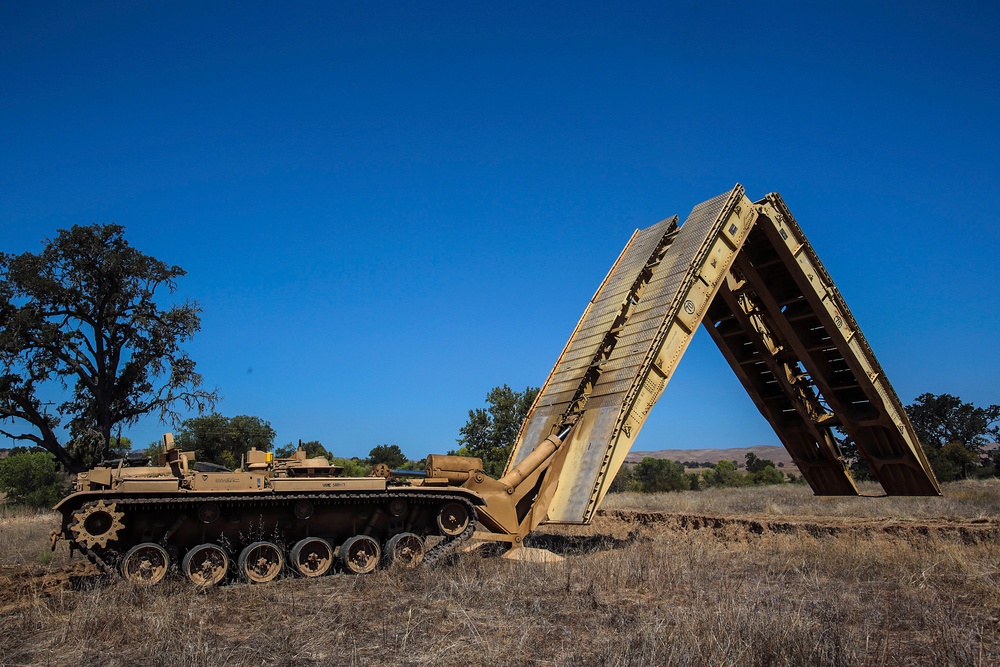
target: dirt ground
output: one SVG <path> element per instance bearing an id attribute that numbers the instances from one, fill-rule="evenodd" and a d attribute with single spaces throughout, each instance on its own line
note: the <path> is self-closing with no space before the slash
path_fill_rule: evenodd
<path id="1" fill-rule="evenodd" d="M 588 526 L 547 526 L 531 537 L 531 545 L 561 555 L 560 563 L 531 563 L 503 560 L 485 548 L 464 554 L 448 566 L 384 572 L 362 577 L 337 575 L 311 580 L 289 578 L 261 586 L 234 584 L 200 593 L 177 575 L 150 590 L 98 575 L 90 564 L 61 551 L 49 555 L 46 534 L 56 519 L 51 513 L 0 516 L 0 665 L 276 665 L 375 664 L 688 665 L 1000 665 L 1000 519 L 991 513 L 997 488 L 961 488 L 940 501 L 952 516 L 933 516 L 933 502 L 899 517 L 865 516 L 864 501 L 847 507 L 820 504 L 805 492 L 784 490 L 767 502 L 748 490 L 743 497 L 643 498 L 640 502 L 682 505 L 686 511 L 623 507 L 630 499 L 618 498 Z M 723 511 L 721 504 L 771 509 L 745 514 Z"/>

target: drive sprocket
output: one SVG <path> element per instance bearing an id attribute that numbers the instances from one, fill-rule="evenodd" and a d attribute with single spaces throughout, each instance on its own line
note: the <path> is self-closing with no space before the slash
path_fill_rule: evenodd
<path id="1" fill-rule="evenodd" d="M 96 547 L 105 548 L 109 542 L 117 540 L 120 532 L 124 529 L 124 512 L 118 510 L 116 503 L 97 500 L 86 504 L 74 512 L 69 529 L 73 536 L 74 541 L 88 549 L 92 549 Z"/>

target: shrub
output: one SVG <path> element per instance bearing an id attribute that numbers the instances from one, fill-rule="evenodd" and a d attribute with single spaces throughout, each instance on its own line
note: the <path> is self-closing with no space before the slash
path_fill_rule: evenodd
<path id="1" fill-rule="evenodd" d="M 711 487 L 735 487 L 748 485 L 750 482 L 749 478 L 738 470 L 736 462 L 729 460 L 722 460 L 711 469 L 704 472 L 703 475 L 705 481 L 705 485 Z"/>
<path id="2" fill-rule="evenodd" d="M 26 451 L 12 454 L 0 462 L 0 491 L 6 494 L 9 503 L 25 505 L 33 507 L 50 507 L 60 500 L 64 490 L 65 478 L 58 470 L 55 457 L 50 453 L 43 451 Z"/>
<path id="3" fill-rule="evenodd" d="M 609 486 L 608 493 L 619 493 L 639 491 L 639 484 L 635 477 L 632 466 L 624 463 Z"/>
<path id="4" fill-rule="evenodd" d="M 764 485 L 781 484 L 785 483 L 784 475 L 773 466 L 769 465 L 751 475 L 753 483 L 759 485 Z"/>
<path id="5" fill-rule="evenodd" d="M 348 458 L 332 457 L 332 465 L 343 467 L 342 475 L 346 477 L 364 477 L 368 475 L 372 467 L 363 460 L 356 457 Z"/>
<path id="6" fill-rule="evenodd" d="M 408 459 L 397 444 L 384 444 L 372 448 L 366 461 L 371 467 L 381 463 L 388 465 L 392 469 L 397 469 L 401 468 L 408 463 Z"/>
<path id="7" fill-rule="evenodd" d="M 634 472 L 636 480 L 640 483 L 642 491 L 650 493 L 670 491 L 690 490 L 690 480 L 683 465 L 672 460 L 647 457 L 635 466 Z"/>

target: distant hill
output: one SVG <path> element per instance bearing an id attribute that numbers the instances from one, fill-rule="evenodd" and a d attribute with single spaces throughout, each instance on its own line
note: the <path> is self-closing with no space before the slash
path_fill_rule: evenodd
<path id="1" fill-rule="evenodd" d="M 653 451 L 631 451 L 626 458 L 627 463 L 637 463 L 647 457 L 668 459 L 681 462 L 687 461 L 708 462 L 715 464 L 724 459 L 736 461 L 740 466 L 744 463 L 746 454 L 752 452 L 759 458 L 771 460 L 776 464 L 783 463 L 782 472 L 797 472 L 797 468 L 785 447 L 769 445 L 759 445 L 750 447 L 718 449 L 669 449 Z"/>

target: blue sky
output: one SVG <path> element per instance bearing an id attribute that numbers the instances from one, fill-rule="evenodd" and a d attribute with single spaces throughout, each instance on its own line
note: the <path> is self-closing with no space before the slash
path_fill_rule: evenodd
<path id="1" fill-rule="evenodd" d="M 110 3 L 2 3 L 0 11 L 0 251 L 23 253 L 72 223 L 118 222 L 135 247 L 188 271 L 175 297 L 197 299 L 204 310 L 202 332 L 187 346 L 209 386 L 222 390 L 221 413 L 257 415 L 271 421 L 281 442 L 316 439 L 341 455 L 364 455 L 376 444 L 396 443 L 413 458 L 450 449 L 465 418 L 493 385 L 541 385 L 591 295 L 633 230 L 679 214 L 741 181 L 752 199 L 780 191 L 828 267 L 904 402 L 924 392 L 952 393 L 981 405 L 1000 402 L 998 329 L 996 185 L 1000 163 L 1000 11 L 995 3 L 916 2 L 840 3 L 823 10 L 806 3 L 501 3 Z M 642 433 L 636 449 L 778 444 L 707 335 L 701 331 Z M 168 428 L 151 419 L 131 429 L 132 439 L 143 445 Z"/>

